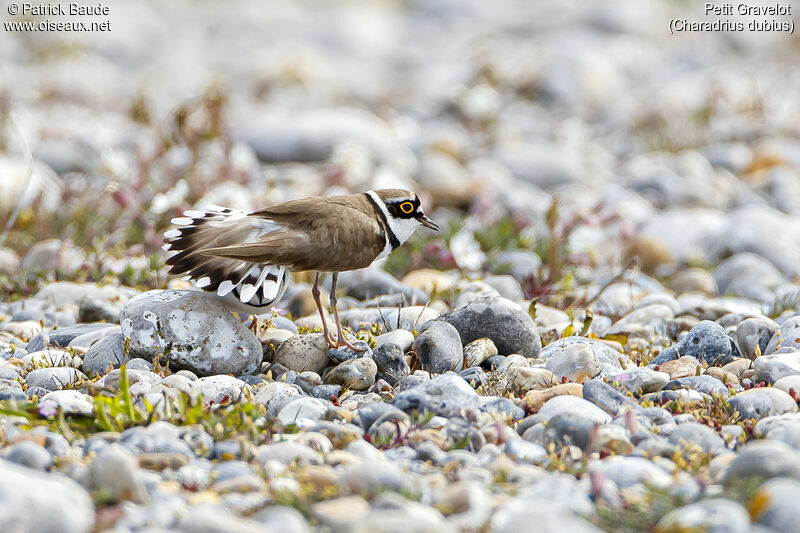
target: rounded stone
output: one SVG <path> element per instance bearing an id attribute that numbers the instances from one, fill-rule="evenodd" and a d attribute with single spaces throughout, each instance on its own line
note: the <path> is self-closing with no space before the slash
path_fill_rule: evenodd
<path id="1" fill-rule="evenodd" d="M 435 320 L 424 324 L 412 347 L 421 364 L 422 368 L 429 372 L 438 374 L 449 371 L 460 371 L 463 367 L 463 355 L 462 342 L 459 334 L 455 327 L 446 322 Z"/>
<path id="2" fill-rule="evenodd" d="M 331 370 L 326 378 L 326 383 L 335 384 L 354 390 L 366 390 L 375 383 L 378 368 L 374 360 L 370 358 L 361 358 L 348 360 L 338 365 Z"/>
<path id="3" fill-rule="evenodd" d="M 84 356 L 82 369 L 88 375 L 92 376 L 101 374 L 109 368 L 119 368 L 121 364 L 125 361 L 124 346 L 124 335 L 120 334 L 107 335 L 91 345 Z"/>
<path id="4" fill-rule="evenodd" d="M 261 343 L 247 327 L 235 318 L 216 295 L 200 291 L 166 290 L 143 293 L 131 299 L 122 309 L 120 318 L 123 334 L 130 339 L 130 355 L 152 360 L 157 356 L 167 360 L 173 369 L 188 369 L 199 375 L 231 374 L 238 375 L 253 373 L 261 363 L 263 355 Z"/>
<path id="5" fill-rule="evenodd" d="M 475 300 L 462 308 L 456 309 L 440 317 L 440 319 L 453 325 L 459 333 L 462 343 L 468 343 L 483 337 L 491 338 L 501 355 L 505 355 L 517 353 L 533 359 L 538 356 L 542 346 L 540 337 L 530 316 L 515 303 L 502 297 L 485 297 Z"/>
<path id="6" fill-rule="evenodd" d="M 297 372 L 311 371 L 321 375 L 330 362 L 329 348 L 322 333 L 314 333 L 293 336 L 282 343 L 275 352 L 275 362 Z"/>

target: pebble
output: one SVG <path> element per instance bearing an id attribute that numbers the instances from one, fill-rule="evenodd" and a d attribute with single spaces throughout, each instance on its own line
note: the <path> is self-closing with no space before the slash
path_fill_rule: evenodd
<path id="1" fill-rule="evenodd" d="M 658 370 L 667 373 L 670 377 L 671 380 L 697 375 L 701 367 L 700 363 L 695 357 L 687 356 L 683 356 L 677 359 L 670 360 L 660 364 Z"/>
<path id="2" fill-rule="evenodd" d="M 797 505 L 797 499 L 800 495 L 800 483 L 795 479 L 779 478 L 767 481 L 758 488 L 753 501 L 763 502 L 763 505 L 754 510 L 752 515 L 759 525 L 774 531 L 790 531 L 795 527 L 800 516 Z"/>
<path id="3" fill-rule="evenodd" d="M 739 448 L 738 454 L 728 465 L 721 477 L 721 483 L 730 484 L 749 478 L 771 478 L 783 476 L 794 477 L 800 476 L 800 457 L 795 450 L 784 443 L 779 441 L 753 441 Z"/>
<path id="4" fill-rule="evenodd" d="M 635 367 L 627 370 L 624 373 L 613 376 L 614 382 L 618 383 L 628 391 L 635 393 L 647 393 L 659 391 L 670 381 L 670 374 L 645 367 Z"/>
<path id="5" fill-rule="evenodd" d="M 331 384 L 340 385 L 345 388 L 356 390 L 365 390 L 372 386 L 375 382 L 378 369 L 374 359 L 363 357 L 365 358 L 352 359 L 339 364 L 330 371 L 326 378 L 326 382 Z"/>
<path id="6" fill-rule="evenodd" d="M 257 338 L 223 306 L 215 295 L 199 291 L 183 291 L 170 290 L 145 292 L 131 299 L 120 312 L 120 322 L 124 335 L 130 339 L 130 354 L 150 360 L 157 356 L 168 360 L 172 369 L 187 369 L 199 375 L 231 374 L 240 375 L 254 372 L 262 360 L 263 350 Z"/>
<path id="7" fill-rule="evenodd" d="M 104 337 L 91 345 L 84 356 L 82 369 L 88 375 L 92 376 L 103 374 L 108 367 L 115 368 L 119 368 L 126 358 L 124 352 L 124 337 L 121 333 Z"/>
<path id="8" fill-rule="evenodd" d="M 410 373 L 410 367 L 405 359 L 403 350 L 393 343 L 387 343 L 377 347 L 374 352 L 374 359 L 378 370 L 377 379 L 382 379 L 393 385 Z"/>
<path id="9" fill-rule="evenodd" d="M 435 320 L 425 323 L 422 327 L 419 334 L 413 343 L 412 348 L 419 360 L 422 368 L 428 372 L 438 374 L 450 371 L 457 372 L 463 370 L 463 355 L 462 342 L 458 331 L 450 323 Z"/>
<path id="10" fill-rule="evenodd" d="M 674 346 L 665 350 L 649 364 L 654 365 L 661 365 L 668 361 L 676 359 L 681 356 L 690 356 L 704 362 L 710 366 L 723 366 L 733 360 L 731 353 L 731 343 L 724 329 L 720 325 L 708 320 L 703 320 L 694 326 L 684 338 Z"/>
<path id="11" fill-rule="evenodd" d="M 594 424 L 604 424 L 611 421 L 611 416 L 596 405 L 590 402 L 585 399 L 570 395 L 560 395 L 549 400 L 538 410 L 538 416 L 543 420 L 548 420 L 559 414 L 568 413 L 576 414 L 584 418 Z M 584 386 L 584 396 L 586 391 Z"/>
<path id="12" fill-rule="evenodd" d="M 800 375 L 800 351 L 790 348 L 784 349 L 782 348 L 780 352 L 762 356 L 757 358 L 754 362 L 754 379 L 757 383 L 762 381 L 768 384 L 772 384 L 784 377 L 795 375 Z"/>
<path id="13" fill-rule="evenodd" d="M 146 503 L 149 499 L 143 477 L 138 467 L 137 461 L 134 455 L 123 447 L 116 445 L 111 445 L 100 451 L 92 461 L 89 467 L 89 482 L 92 488 L 105 491 L 108 498 L 114 501 L 130 500 L 135 503 Z"/>
<path id="14" fill-rule="evenodd" d="M 55 391 L 70 386 L 87 379 L 85 375 L 77 369 L 65 367 L 54 367 L 50 368 L 43 368 L 30 371 L 25 378 L 26 384 L 30 387 L 41 387 L 49 391 Z"/>
<path id="15" fill-rule="evenodd" d="M 532 358 L 538 357 L 541 347 L 541 340 L 533 322 L 529 315 L 513 302 L 504 298 L 496 297 L 486 297 L 472 302 L 462 308 L 456 309 L 444 315 L 440 319 L 454 326 L 460 335 L 462 342 L 467 344 L 477 339 L 485 337 L 493 341 L 500 354 L 505 355 L 517 353 Z"/>
<path id="16" fill-rule="evenodd" d="M 406 412 L 416 411 L 433 413 L 440 416 L 448 417 L 456 415 L 464 408 L 477 408 L 479 404 L 479 395 L 462 378 L 452 372 L 436 376 L 425 382 L 398 393 L 393 403 L 396 407 Z"/>
<path id="17" fill-rule="evenodd" d="M 731 409 L 735 409 L 743 419 L 753 418 L 758 419 L 768 416 L 778 414 L 797 412 L 798 408 L 797 404 L 787 392 L 773 387 L 746 390 L 727 400 Z"/>
<path id="18" fill-rule="evenodd" d="M 674 510 L 663 517 L 657 524 L 658 531 L 704 531 L 710 533 L 745 533 L 751 531 L 750 517 L 746 509 L 740 504 L 731 500 L 719 498 L 715 498 L 687 505 Z"/>
<path id="19" fill-rule="evenodd" d="M 621 393 L 609 385 L 598 379 L 593 379 L 584 384 L 582 392 L 583 398 L 611 415 L 616 415 L 623 407 L 628 406 L 632 408 L 638 407 L 633 399 Z"/>
<path id="20" fill-rule="evenodd" d="M 288 339 L 279 346 L 275 353 L 274 362 L 283 365 L 292 370 L 299 372 L 310 371 L 321 374 L 328 365 L 330 360 L 329 349 L 322 333 L 313 333 L 311 334 L 297 335 Z"/>
<path id="21" fill-rule="evenodd" d="M 473 341 L 464 346 L 464 368 L 477 367 L 490 358 L 498 355 L 498 351 L 492 340 L 484 337 Z"/>
<path id="22" fill-rule="evenodd" d="M 752 360 L 756 359 L 757 355 L 765 354 L 771 339 L 779 328 L 778 324 L 771 320 L 766 318 L 747 318 L 739 323 L 736 328 L 736 339 L 739 350 L 742 356 Z"/>
<path id="23" fill-rule="evenodd" d="M 0 459 L 0 528 L 4 531 L 58 531 L 66 533 L 89 533 L 93 529 L 95 522 L 95 515 L 93 502 L 86 490 L 77 483 L 62 475 L 41 472 Z"/>

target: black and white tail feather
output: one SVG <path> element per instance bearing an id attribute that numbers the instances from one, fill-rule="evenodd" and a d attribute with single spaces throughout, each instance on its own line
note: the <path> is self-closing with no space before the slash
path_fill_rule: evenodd
<path id="1" fill-rule="evenodd" d="M 282 227 L 264 218 L 248 216 L 246 212 L 215 206 L 208 206 L 205 211 L 185 211 L 182 217 L 175 218 L 170 222 L 181 227 L 164 232 L 165 243 L 163 249 L 172 253 L 165 263 L 171 266 L 169 274 L 185 274 L 184 279 L 191 280 L 196 287 L 212 292 L 223 298 L 234 311 L 250 314 L 262 314 L 283 296 L 288 279 L 288 272 L 284 266 L 252 263 L 205 254 L 204 249 L 256 241 L 267 234 Z"/>

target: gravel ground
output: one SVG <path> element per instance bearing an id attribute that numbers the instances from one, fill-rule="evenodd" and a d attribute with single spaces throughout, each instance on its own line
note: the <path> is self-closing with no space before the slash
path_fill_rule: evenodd
<path id="1" fill-rule="evenodd" d="M 0 32 L 0 493 L 0 530 L 84 532 L 527 531 L 790 532 L 800 523 L 800 282 L 800 40 L 786 31 L 670 32 L 670 20 L 792 21 L 791 16 L 706 16 L 700 3 L 606 1 L 566 6 L 557 1 L 257 2 L 119 2 L 109 4 L 110 32 Z M 261 316 L 256 334 L 211 296 L 165 274 L 161 234 L 180 210 L 211 203 L 249 210 L 287 199 L 391 186 L 415 190 L 442 233 L 419 233 L 378 266 L 339 276 L 341 320 L 370 347 L 364 354 L 326 348 L 306 274 L 299 273 L 274 311 Z"/>

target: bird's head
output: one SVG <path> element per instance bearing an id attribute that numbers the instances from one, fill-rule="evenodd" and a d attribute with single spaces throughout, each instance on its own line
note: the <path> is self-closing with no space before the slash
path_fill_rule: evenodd
<path id="1" fill-rule="evenodd" d="M 437 231 L 441 228 L 425 214 L 418 197 L 415 193 L 400 189 L 382 189 L 368 192 L 373 201 L 377 204 L 386 218 L 388 224 L 397 239 L 401 244 L 406 241 L 417 228 L 423 226 Z"/>

